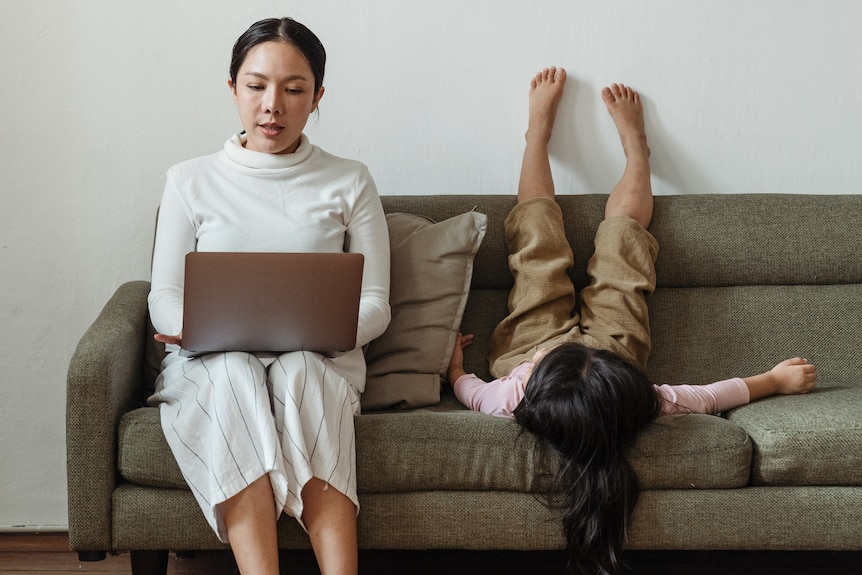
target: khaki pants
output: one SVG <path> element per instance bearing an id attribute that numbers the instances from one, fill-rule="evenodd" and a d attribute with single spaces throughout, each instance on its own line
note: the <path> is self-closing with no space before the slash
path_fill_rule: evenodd
<path id="1" fill-rule="evenodd" d="M 655 262 L 659 246 L 654 237 L 635 221 L 626 217 L 608 218 L 601 223 L 595 236 L 595 251 L 588 264 L 589 285 L 578 296 L 567 272 L 573 264 L 573 255 L 565 233 L 561 209 L 555 200 L 535 199 L 517 205 L 510 213 L 505 223 L 510 269 L 515 280 L 509 299 L 509 315 L 497 326 L 492 335 L 489 361 L 493 377 L 503 377 L 519 364 L 530 359 L 537 349 L 573 342 L 613 351 L 645 368 L 651 349 L 649 318 L 645 296 L 655 289 Z"/>

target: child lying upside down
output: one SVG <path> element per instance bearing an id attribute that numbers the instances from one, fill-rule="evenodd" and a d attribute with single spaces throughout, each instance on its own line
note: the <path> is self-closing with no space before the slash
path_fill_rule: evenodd
<path id="1" fill-rule="evenodd" d="M 676 413 L 717 413 L 770 395 L 806 393 L 816 385 L 816 368 L 801 357 L 785 360 L 765 373 L 745 378 L 735 378 L 706 385 L 654 386 L 645 375 L 651 344 L 646 296 L 656 288 L 655 267 L 659 244 L 648 231 L 653 209 L 648 150 L 640 97 L 631 87 L 615 84 L 602 90 L 602 98 L 618 130 L 627 162 L 623 175 L 608 197 L 604 219 L 596 232 L 595 251 L 587 267 L 590 284 L 577 295 L 567 272 L 574 262 L 553 183 L 547 148 L 566 78 L 564 69 L 548 68 L 539 73 L 531 82 L 528 129 L 516 204 L 506 219 L 505 230 L 514 282 L 509 301 L 509 314 L 495 329 L 491 339 L 490 372 L 496 379 L 488 383 L 463 370 L 463 348 L 471 344 L 473 335 L 459 335 L 447 373 L 459 400 L 471 409 L 497 416 L 510 417 L 560 456 L 555 492 L 563 498 L 561 515 L 573 572 L 606 574 L 620 570 L 620 556 L 639 491 L 636 476 L 625 456 L 640 429 L 658 416 Z"/>

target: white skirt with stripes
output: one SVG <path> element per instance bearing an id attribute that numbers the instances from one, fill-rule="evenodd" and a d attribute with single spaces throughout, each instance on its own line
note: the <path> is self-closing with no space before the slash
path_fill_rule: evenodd
<path id="1" fill-rule="evenodd" d="M 283 511 L 301 521 L 303 506 L 301 496 L 302 487 L 314 476 L 347 496 L 359 508 L 356 490 L 354 415 L 359 413 L 359 393 L 339 369 L 338 362 L 313 352 L 290 352 L 274 358 L 239 352 L 228 352 L 186 359 L 170 354 L 157 381 L 157 391 L 149 400 L 150 405 L 159 405 L 162 429 L 182 472 L 209 523 L 222 542 L 229 540 L 218 506 L 266 474 L 271 479 L 277 515 Z"/>

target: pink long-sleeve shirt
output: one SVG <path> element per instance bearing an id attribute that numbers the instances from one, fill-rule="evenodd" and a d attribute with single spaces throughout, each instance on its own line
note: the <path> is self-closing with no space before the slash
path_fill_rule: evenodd
<path id="1" fill-rule="evenodd" d="M 715 414 L 750 402 L 749 388 L 741 378 L 733 378 L 705 385 L 663 385 L 655 387 L 662 400 L 661 415 L 689 413 Z M 524 362 L 514 369 L 508 376 L 487 382 L 472 374 L 466 374 L 458 378 L 454 384 L 455 394 L 464 405 L 473 410 L 500 417 L 513 417 L 513 412 L 524 396 L 524 386 L 533 364 L 529 362 Z"/>

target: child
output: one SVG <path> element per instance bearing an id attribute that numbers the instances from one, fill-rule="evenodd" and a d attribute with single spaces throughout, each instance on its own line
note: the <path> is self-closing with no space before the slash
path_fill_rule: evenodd
<path id="1" fill-rule="evenodd" d="M 656 239 L 647 231 L 653 212 L 648 149 L 639 94 L 627 86 L 615 84 L 602 90 L 602 98 L 618 130 L 626 159 L 624 174 L 607 199 L 604 220 L 596 232 L 595 251 L 588 265 L 590 284 L 577 297 L 566 270 L 574 263 L 554 190 L 547 148 L 566 76 L 562 68 L 544 69 L 531 81 L 529 119 L 517 204 L 506 219 L 505 230 L 514 282 L 509 301 L 510 313 L 492 333 L 490 367 L 495 380 L 487 383 L 463 370 L 463 348 L 471 344 L 473 335 L 460 335 L 447 372 L 458 399 L 469 408 L 497 416 L 512 417 L 544 446 L 553 448 L 561 460 L 555 483 L 564 500 L 562 519 L 572 569 L 580 573 L 613 573 L 620 569 L 620 555 L 638 494 L 637 478 L 625 456 L 640 429 L 658 416 L 676 413 L 717 413 L 769 395 L 807 393 L 816 383 L 815 367 L 802 358 L 787 359 L 765 373 L 742 379 L 736 378 L 702 386 L 654 386 L 644 374 L 651 347 L 646 295 L 655 289 L 654 265 L 658 250 Z"/>

